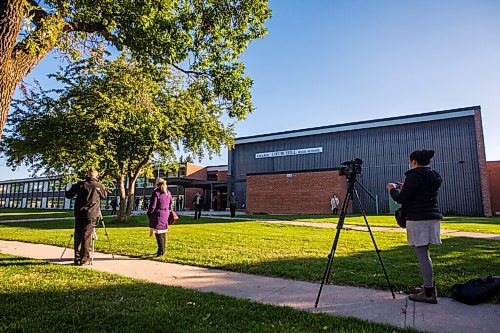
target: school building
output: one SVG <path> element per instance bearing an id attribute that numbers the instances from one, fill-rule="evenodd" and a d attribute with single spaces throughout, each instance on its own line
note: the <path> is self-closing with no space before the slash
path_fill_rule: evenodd
<path id="1" fill-rule="evenodd" d="M 385 187 L 386 182 L 404 181 L 404 173 L 408 168 L 408 157 L 412 151 L 424 148 L 436 150 L 436 155 L 431 166 L 442 175 L 443 183 L 439 196 L 439 206 L 445 214 L 474 215 L 492 215 L 492 209 L 487 166 L 485 154 L 480 105 L 457 109 L 310 128 L 237 138 L 234 149 L 229 152 L 228 165 L 229 189 L 234 191 L 244 204 L 249 213 L 330 213 L 330 199 L 334 193 L 342 200 L 345 193 L 346 180 L 337 173 L 342 162 L 358 158 L 363 159 L 362 174 L 358 179 L 376 200 L 360 189 L 361 200 L 368 213 L 390 213 L 389 195 Z"/>
<path id="2" fill-rule="evenodd" d="M 362 173 L 357 179 L 370 194 L 358 187 L 363 205 L 368 213 L 390 213 L 393 209 L 385 186 L 387 182 L 404 181 L 404 173 L 408 168 L 408 155 L 415 150 L 424 148 L 436 150 L 436 155 L 431 166 L 441 174 L 443 181 L 438 200 L 440 208 L 446 215 L 500 215 L 500 161 L 486 162 L 480 105 L 464 108 L 310 128 L 237 138 L 233 149 L 228 151 L 228 165 L 212 166 L 202 166 L 190 163 L 182 163 L 176 172 L 160 172 L 155 175 L 166 179 L 177 209 L 193 210 L 192 201 L 197 191 L 203 195 L 205 210 L 226 210 L 228 193 L 234 191 L 238 197 L 237 209 L 253 213 L 295 213 L 330 214 L 330 199 L 334 193 L 343 201 L 346 189 L 346 178 L 337 174 L 342 162 L 359 158 L 363 160 Z M 36 178 L 0 181 L 0 207 L 27 208 L 72 208 L 74 201 L 63 198 L 67 186 L 60 179 Z M 136 183 L 135 200 L 138 210 L 148 206 L 155 179 L 139 178 Z M 102 203 L 104 208 L 109 208 L 110 201 L 117 195 L 114 188 Z"/>

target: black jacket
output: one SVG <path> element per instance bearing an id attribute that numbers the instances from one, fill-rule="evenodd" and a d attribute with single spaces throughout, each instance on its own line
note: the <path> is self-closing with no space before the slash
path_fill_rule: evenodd
<path id="1" fill-rule="evenodd" d="M 106 191 L 103 185 L 93 178 L 86 178 L 86 180 L 74 184 L 69 190 L 65 192 L 65 197 L 69 199 L 73 198 L 76 195 L 74 210 L 74 214 L 76 218 L 97 218 L 100 214 L 100 199 L 106 197 L 107 195 Z"/>
<path id="2" fill-rule="evenodd" d="M 407 220 L 433 220 L 442 219 L 443 217 L 438 208 L 437 201 L 438 190 L 442 182 L 441 176 L 435 171 L 427 167 L 418 167 L 405 172 L 406 178 L 402 190 L 391 189 L 390 194 L 393 199 L 402 205 L 403 213 Z"/>

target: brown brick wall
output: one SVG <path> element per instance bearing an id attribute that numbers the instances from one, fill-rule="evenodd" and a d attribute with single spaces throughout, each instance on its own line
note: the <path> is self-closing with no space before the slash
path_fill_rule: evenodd
<path id="1" fill-rule="evenodd" d="M 190 163 L 186 163 L 186 177 L 189 178 L 200 180 L 206 180 L 207 176 L 207 172 L 206 167 Z"/>
<path id="2" fill-rule="evenodd" d="M 219 171 L 218 174 L 218 181 L 221 182 L 227 182 L 228 180 L 228 172 L 226 171 Z"/>
<path id="3" fill-rule="evenodd" d="M 257 213 L 261 212 L 270 213 L 295 213 L 318 214 L 330 214 L 330 200 L 334 192 L 342 202 L 345 195 L 346 187 L 346 182 L 345 177 L 340 177 L 337 171 L 318 171 L 316 172 L 305 172 L 285 174 L 250 175 L 246 177 L 246 184 L 247 212 L 252 213 Z"/>
<path id="4" fill-rule="evenodd" d="M 500 215 L 500 161 L 488 161 L 487 165 L 489 177 L 489 185 L 491 201 L 492 211 L 494 215 Z"/>
<path id="5" fill-rule="evenodd" d="M 488 171 L 486 161 L 484 141 L 482 125 L 481 112 L 480 108 L 475 110 L 475 118 L 476 138 L 479 164 L 481 181 L 481 185 L 483 204 L 483 211 L 485 216 L 492 216 L 492 211 L 490 194 L 488 177 Z"/>

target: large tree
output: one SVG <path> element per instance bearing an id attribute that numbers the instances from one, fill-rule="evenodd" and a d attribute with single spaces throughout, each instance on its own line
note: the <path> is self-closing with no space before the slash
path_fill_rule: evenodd
<path id="1" fill-rule="evenodd" d="M 266 33 L 264 23 L 271 13 L 265 0 L 75 0 L 0 0 L 0 139 L 2 134 L 11 101 L 16 88 L 23 79 L 49 52 L 55 48 L 75 57 L 105 40 L 120 50 L 126 46 L 136 59 L 164 65 L 171 65 L 188 75 L 196 77 L 203 76 L 205 88 L 211 89 L 231 102 L 235 111 L 248 96 L 237 93 L 248 90 L 249 82 L 243 75 L 244 67 L 237 59 L 251 40 L 262 37 Z"/>
<path id="2" fill-rule="evenodd" d="M 246 110 L 251 109 L 251 104 L 242 105 L 239 112 L 227 108 L 228 101 L 222 96 L 211 94 L 198 82 L 186 78 L 175 68 L 140 65 L 125 53 L 114 60 L 106 60 L 98 56 L 72 64 L 54 76 L 63 86 L 56 90 L 43 90 L 40 86 L 32 88 L 22 88 L 24 97 L 13 104 L 15 112 L 9 121 L 10 126 L 4 138 L 3 149 L 8 158 L 8 165 L 14 167 L 24 163 L 33 171 L 52 175 L 63 176 L 68 180 L 75 180 L 91 166 L 97 166 L 104 181 L 117 186 L 121 201 L 119 219 L 124 220 L 131 213 L 136 181 L 140 175 L 151 173 L 153 155 L 165 165 L 176 160 L 175 151 L 182 149 L 197 156 L 219 152 L 224 145 L 231 145 L 234 135 L 232 123 L 225 124 L 221 118 L 225 111 L 230 114 L 229 118 L 243 118 Z"/>

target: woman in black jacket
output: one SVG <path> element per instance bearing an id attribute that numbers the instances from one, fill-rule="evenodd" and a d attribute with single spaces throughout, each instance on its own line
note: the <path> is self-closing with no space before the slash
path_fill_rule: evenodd
<path id="1" fill-rule="evenodd" d="M 424 282 L 422 290 L 418 290 L 416 294 L 412 294 L 408 297 L 413 301 L 437 304 L 437 298 L 436 290 L 434 282 L 432 262 L 429 251 L 429 244 L 441 244 L 440 233 L 440 222 L 443 217 L 437 206 L 437 196 L 442 180 L 439 174 L 430 168 L 429 165 L 434 155 L 434 150 L 416 150 L 410 154 L 409 163 L 410 169 L 405 173 L 406 177 L 404 184 L 400 183 L 398 185 L 390 183 L 386 186 L 390 191 L 391 197 L 397 202 L 402 205 L 402 210 L 407 222 L 406 223 L 408 244 L 413 247 L 419 261 L 420 269 Z"/>

